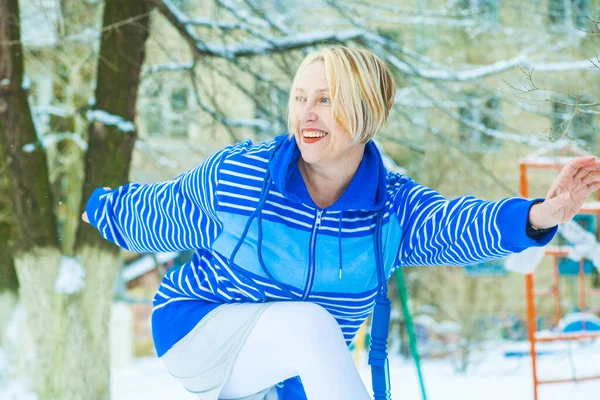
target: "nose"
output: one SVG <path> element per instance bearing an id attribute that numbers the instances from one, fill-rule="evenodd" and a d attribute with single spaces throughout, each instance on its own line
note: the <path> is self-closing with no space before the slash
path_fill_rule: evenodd
<path id="1" fill-rule="evenodd" d="M 303 105 L 301 109 L 299 114 L 299 118 L 301 123 L 309 122 L 313 122 L 317 120 L 318 119 L 318 115 L 314 111 L 313 107 L 307 102 L 307 103 Z"/>

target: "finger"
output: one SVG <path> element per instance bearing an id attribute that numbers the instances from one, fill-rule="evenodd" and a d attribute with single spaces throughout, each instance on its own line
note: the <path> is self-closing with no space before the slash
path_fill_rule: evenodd
<path id="1" fill-rule="evenodd" d="M 583 166 L 579 169 L 582 169 L 589 172 L 598 171 L 600 171 L 600 160 L 597 160 L 597 161 L 591 164 Z"/>
<path id="2" fill-rule="evenodd" d="M 595 183 L 588 184 L 586 188 L 588 193 L 586 196 L 586 197 L 590 194 L 600 189 L 600 182 L 593 182 Z"/>
<path id="3" fill-rule="evenodd" d="M 576 180 L 580 180 L 584 178 L 584 177 L 591 172 L 584 168 L 579 168 L 575 174 L 573 175 L 573 179 Z"/>
<path id="4" fill-rule="evenodd" d="M 586 167 L 590 167 L 596 164 L 597 160 L 596 156 L 590 156 L 588 157 L 581 157 L 574 160 L 568 163 L 562 170 L 560 174 L 567 177 L 572 177 L 576 175 L 580 168 Z"/>
<path id="5" fill-rule="evenodd" d="M 581 180 L 582 183 L 584 184 L 588 184 L 593 183 L 600 180 L 600 171 L 595 171 L 593 172 L 588 172 Z"/>
<path id="6" fill-rule="evenodd" d="M 103 187 L 103 189 L 108 190 L 113 190 L 109 187 Z"/>
<path id="7" fill-rule="evenodd" d="M 84 222 L 89 223 L 89 218 L 88 220 L 87 214 L 88 213 L 84 212 L 81 217 L 82 217 L 82 219 Z"/>

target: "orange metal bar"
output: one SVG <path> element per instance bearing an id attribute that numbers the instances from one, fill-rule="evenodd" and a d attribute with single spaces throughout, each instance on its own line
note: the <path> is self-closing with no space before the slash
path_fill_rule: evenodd
<path id="1" fill-rule="evenodd" d="M 549 384 L 586 381 L 600 379 L 600 376 L 592 376 L 577 378 L 545 380 L 539 380 L 537 374 L 537 360 L 536 343 L 543 342 L 566 341 L 572 341 L 585 339 L 600 338 L 600 333 L 585 332 L 585 319 L 583 323 L 584 334 L 563 335 L 548 337 L 540 337 L 536 336 L 537 328 L 535 301 L 535 297 L 554 295 L 555 316 L 556 324 L 560 321 L 561 314 L 560 299 L 560 279 L 558 265 L 558 257 L 568 255 L 568 249 L 557 247 L 550 247 L 545 250 L 546 255 L 553 256 L 554 262 L 553 281 L 555 286 L 550 290 L 535 290 L 533 274 L 525 275 L 526 289 L 527 315 L 528 321 L 528 336 L 530 344 L 530 352 L 532 360 L 532 368 L 534 400 L 538 400 L 538 386 L 542 384 Z M 522 197 L 528 198 L 529 194 L 527 178 L 528 168 L 549 169 L 562 169 L 568 160 L 564 157 L 563 162 L 525 161 L 519 161 L 520 183 L 520 193 Z M 589 289 L 585 287 L 584 261 L 583 258 L 580 262 L 579 275 L 579 286 L 580 292 L 579 297 L 580 307 L 583 313 L 586 308 L 586 295 L 600 295 L 600 289 Z M 596 214 L 600 220 L 600 203 L 592 204 L 587 203 L 581 209 L 579 214 Z M 596 233 L 596 237 L 600 240 L 600 228 Z M 600 190 L 597 194 L 598 202 L 600 202 Z M 576 152 L 576 148 L 570 150 Z"/>
<path id="2" fill-rule="evenodd" d="M 585 273 L 584 269 L 585 263 L 585 259 L 581 257 L 579 264 L 579 294 L 580 310 L 582 318 L 582 329 L 585 333 L 586 329 L 586 323 L 585 314 L 586 310 L 585 287 Z"/>
<path id="3" fill-rule="evenodd" d="M 546 380 L 542 380 L 538 381 L 538 384 L 548 384 L 563 383 L 576 382 L 593 380 L 600 379 L 600 376 L 587 376 L 589 377 L 570 378 L 562 379 Z"/>
<path id="4" fill-rule="evenodd" d="M 521 163 L 519 164 L 520 174 L 520 195 L 525 198 L 528 198 L 528 192 L 527 177 L 528 165 L 525 163 Z"/>
<path id="5" fill-rule="evenodd" d="M 537 357 L 535 345 L 536 341 L 535 333 L 537 329 L 536 322 L 536 315 L 534 301 L 534 289 L 533 274 L 529 274 L 525 276 L 526 284 L 526 296 L 527 306 L 528 328 L 528 337 L 530 344 L 530 353 L 532 361 L 533 388 L 534 396 L 534 400 L 538 400 L 538 393 L 537 386 L 538 388 L 537 369 Z"/>
<path id="6" fill-rule="evenodd" d="M 564 247 L 548 246 L 545 250 L 545 255 L 558 256 L 567 256 L 569 253 L 568 249 Z"/>
<path id="7" fill-rule="evenodd" d="M 583 334 L 561 335 L 554 335 L 550 337 L 535 337 L 536 342 L 544 342 L 565 341 L 575 341 L 585 339 L 591 339 L 600 338 L 600 333 L 591 333 L 590 332 Z"/>
<path id="8" fill-rule="evenodd" d="M 553 278 L 554 284 L 553 291 L 554 295 L 555 317 L 555 324 L 559 324 L 561 317 L 561 311 L 560 296 L 559 287 L 560 283 L 559 268 L 559 262 L 558 257 L 554 257 L 553 268 Z"/>
<path id="9" fill-rule="evenodd" d="M 581 208 L 579 212 L 579 214 L 599 214 L 600 212 L 600 205 L 596 205 L 584 204 Z"/>
<path id="10" fill-rule="evenodd" d="M 558 163 L 538 163 L 532 162 L 534 163 L 527 163 L 526 165 L 531 168 L 540 169 L 562 169 L 564 166 L 564 164 Z"/>
<path id="11" fill-rule="evenodd" d="M 528 325 L 528 337 L 530 344 L 530 353 L 532 361 L 533 390 L 534 396 L 534 400 L 538 400 L 537 364 L 535 342 L 536 342 L 535 333 L 537 329 L 536 322 L 534 298 L 534 289 L 533 274 L 529 274 L 525 276 L 526 290 L 527 313 Z M 520 180 L 520 193 L 522 197 L 527 198 L 529 195 L 527 179 L 528 165 L 524 162 L 519 162 Z"/>

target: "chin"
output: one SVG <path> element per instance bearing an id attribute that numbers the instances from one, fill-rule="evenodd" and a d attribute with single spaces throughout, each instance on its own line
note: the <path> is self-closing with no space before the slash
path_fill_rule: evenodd
<path id="1" fill-rule="evenodd" d="M 299 147 L 303 161 L 309 164 L 315 164 L 323 160 L 327 156 L 327 152 L 323 149 L 311 148 L 307 148 L 307 145 L 304 144 L 304 146 L 299 146 Z"/>

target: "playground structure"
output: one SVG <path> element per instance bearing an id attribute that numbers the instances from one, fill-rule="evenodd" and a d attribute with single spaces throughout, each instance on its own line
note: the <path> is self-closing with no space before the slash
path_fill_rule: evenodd
<path id="1" fill-rule="evenodd" d="M 538 400 L 538 385 L 586 381 L 600 379 L 600 376 L 592 376 L 547 380 L 538 379 L 537 370 L 537 358 L 540 353 L 536 349 L 536 344 L 560 341 L 578 341 L 600 338 L 600 332 L 591 332 L 586 329 L 586 296 L 600 296 L 600 289 L 586 288 L 586 277 L 593 269 L 593 264 L 583 256 L 577 261 L 566 260 L 573 252 L 572 246 L 546 246 L 545 255 L 553 257 L 553 287 L 549 290 L 535 290 L 533 273 L 526 275 L 527 325 L 533 376 L 534 400 Z M 554 322 L 558 325 L 562 317 L 560 297 L 560 275 L 567 274 L 577 276 L 579 291 L 578 300 L 582 318 L 581 323 L 581 331 L 576 333 L 564 333 L 548 336 L 537 335 L 535 296 L 552 296 L 554 300 Z M 395 271 L 400 302 L 407 326 L 410 348 L 415 364 L 419 380 L 422 400 L 427 400 L 414 327 L 411 314 L 409 310 L 406 286 L 401 269 Z M 522 197 L 529 198 L 528 169 L 562 169 L 573 157 L 544 157 L 544 148 L 519 162 L 520 172 L 520 192 Z M 595 252 L 596 267 L 600 269 L 600 245 L 597 241 L 600 236 L 600 190 L 596 202 L 585 204 L 578 215 L 590 215 L 596 217 L 594 229 L 595 238 L 592 250 L 588 248 L 587 253 Z M 495 263 L 479 264 L 470 269 L 465 269 L 469 276 L 505 276 L 508 272 L 499 260 Z M 365 347 L 367 331 L 365 322 L 358 331 L 355 343 L 355 363 L 359 366 L 361 355 Z M 569 150 L 576 156 L 589 156 L 586 152 L 573 146 L 567 146 L 560 151 Z M 577 237 L 579 228 L 574 231 L 558 229 L 569 241 L 574 232 Z M 597 321 L 589 321 L 589 326 L 597 326 Z M 580 250 L 574 254 L 581 254 Z"/>
<path id="2" fill-rule="evenodd" d="M 582 331 L 578 333 L 566 333 L 549 336 L 540 336 L 537 332 L 535 298 L 539 296 L 551 296 L 554 300 L 554 316 L 555 324 L 558 324 L 562 317 L 560 297 L 560 290 L 561 260 L 568 256 L 572 249 L 568 246 L 548 246 L 545 251 L 545 255 L 553 258 L 553 288 L 548 290 L 536 290 L 534 284 L 534 277 L 532 273 L 525 276 L 526 289 L 528 337 L 530 344 L 530 352 L 532 363 L 533 386 L 534 400 L 538 400 L 538 389 L 539 385 L 586 381 L 600 379 L 600 375 L 559 379 L 544 380 L 539 378 L 537 372 L 537 354 L 536 343 L 563 341 L 579 341 L 600 338 L 600 332 L 587 332 L 585 318 L 582 322 Z M 544 157 L 543 153 L 536 152 L 519 162 L 520 174 L 520 195 L 525 198 L 529 197 L 528 169 L 560 169 L 573 159 L 568 157 Z M 578 261 L 579 267 L 575 272 L 578 278 L 579 296 L 579 306 L 583 316 L 587 309 L 586 300 L 588 296 L 600 296 L 600 290 L 586 287 L 586 272 L 589 273 L 588 262 L 582 257 Z M 599 231 L 597 222 L 600 218 L 600 192 L 598 192 L 598 201 L 593 203 L 586 203 L 580 211 L 581 215 L 596 215 L 595 235 L 598 240 Z M 572 146 L 565 148 L 576 156 L 588 156 L 587 152 Z"/>

